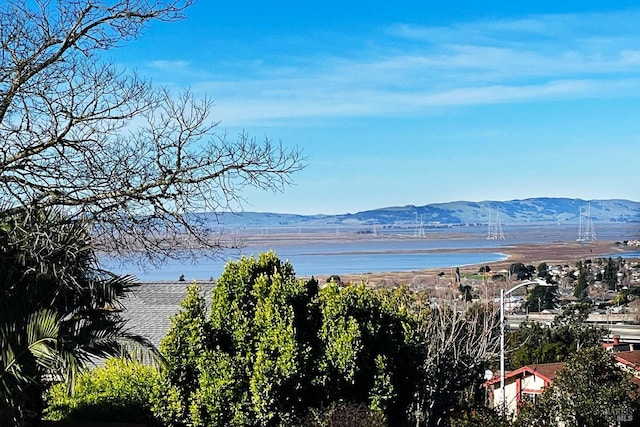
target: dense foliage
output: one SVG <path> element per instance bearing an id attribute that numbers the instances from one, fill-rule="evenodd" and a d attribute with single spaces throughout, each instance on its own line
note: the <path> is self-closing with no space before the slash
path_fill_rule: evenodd
<path id="1" fill-rule="evenodd" d="M 534 286 L 527 292 L 526 305 L 527 312 L 541 312 L 542 310 L 555 309 L 558 305 L 558 290 L 556 286 L 546 287 L 548 286 Z"/>
<path id="2" fill-rule="evenodd" d="M 496 308 L 462 302 L 444 307 L 431 305 L 427 295 L 403 288 L 374 290 L 357 283 L 341 286 L 331 281 L 321 290 L 315 280 L 297 280 L 292 266 L 271 252 L 229 263 L 212 292 L 210 307 L 196 284 L 191 285 L 161 345 L 167 368 L 161 373 L 119 360 L 83 378 L 74 397 L 66 397 L 64 387 L 56 386 L 51 393 L 49 416 L 70 419 L 118 410 L 128 415 L 126 420 L 147 419 L 152 413 L 154 421 L 164 426 L 384 426 L 437 426 L 508 425 L 512 423 L 484 406 L 483 374 L 497 357 L 499 324 Z M 541 395 L 541 407 L 524 407 L 517 425 L 553 425 L 558 416 L 589 426 L 608 420 L 608 411 L 626 413 L 636 409 L 630 404 L 635 389 L 627 387 L 628 380 L 598 349 L 602 331 L 582 324 L 587 313 L 579 306 L 573 306 L 548 326 L 526 323 L 509 338 L 515 349 L 510 360 L 513 368 L 527 364 L 570 360 L 553 389 Z M 580 387 L 583 380 L 599 392 L 593 393 Z"/>
<path id="3" fill-rule="evenodd" d="M 364 407 L 366 412 L 356 411 L 365 418 L 381 419 L 393 426 L 415 424 L 416 413 L 426 425 L 437 425 L 448 417 L 452 408 L 472 406 L 488 362 L 495 354 L 497 324 L 494 311 L 464 304 L 462 310 L 431 308 L 422 297 L 403 287 L 391 290 L 372 290 L 363 284 L 342 286 L 330 281 L 322 290 L 315 280 L 297 280 L 291 264 L 281 261 L 273 252 L 228 263 L 212 294 L 210 314 L 196 284 L 190 286 L 180 312 L 172 319 L 172 326 L 160 346 L 168 364 L 159 399 L 154 406 L 156 414 L 166 425 L 212 426 L 291 425 L 323 419 Z"/>
<path id="4" fill-rule="evenodd" d="M 158 388 L 160 380 L 160 372 L 153 367 L 129 360 L 116 358 L 111 358 L 106 361 L 105 365 L 80 375 L 73 395 L 69 395 L 67 388 L 61 383 L 53 386 L 47 395 L 48 407 L 45 418 L 52 420 L 99 420 L 103 422 L 152 422 L 154 418 L 151 409 L 151 403 L 154 399 L 154 393 Z"/>
<path id="5" fill-rule="evenodd" d="M 558 315 L 550 325 L 545 325 L 538 322 L 525 322 L 520 324 L 519 328 L 509 334 L 509 346 L 513 349 L 509 358 L 509 366 L 514 369 L 527 365 L 543 363 L 560 362 L 564 361 L 581 349 L 591 347 L 596 347 L 600 345 L 604 332 L 599 326 L 585 324 L 588 306 L 582 305 L 573 305 L 565 309 L 562 314 Z"/>
<path id="6" fill-rule="evenodd" d="M 117 310 L 120 300 L 135 284 L 132 278 L 115 276 L 99 269 L 91 244 L 91 238 L 85 224 L 73 221 L 64 224 L 59 213 L 39 211 L 28 215 L 16 215 L 0 224 L 0 348 L 0 425 L 27 425 L 39 419 L 42 409 L 42 395 L 50 381 L 62 381 L 71 389 L 80 371 L 88 362 L 100 357 L 122 354 L 129 345 L 147 344 L 145 340 L 128 332 Z"/>
<path id="7" fill-rule="evenodd" d="M 204 302 L 195 285 L 190 288 L 182 310 L 172 321 L 172 327 L 160 346 L 168 364 L 165 396 L 177 398 L 161 406 L 176 409 L 161 414 L 165 422 L 181 425 L 289 425 L 305 417 L 311 408 L 321 408 L 338 401 L 361 403 L 369 408 L 381 410 L 389 420 L 399 423 L 406 419 L 417 384 L 418 348 L 406 309 L 399 312 L 391 302 L 363 286 L 350 286 L 342 290 L 333 282 L 319 292 L 317 281 L 296 280 L 292 265 L 279 259 L 272 252 L 253 258 L 244 258 L 236 263 L 229 263 L 213 291 L 211 314 L 207 316 Z"/>
<path id="8" fill-rule="evenodd" d="M 519 280 L 527 280 L 531 279 L 533 275 L 536 270 L 534 266 L 530 265 L 526 265 L 526 266 L 522 263 L 512 263 L 509 268 L 509 272 L 512 278 Z"/>

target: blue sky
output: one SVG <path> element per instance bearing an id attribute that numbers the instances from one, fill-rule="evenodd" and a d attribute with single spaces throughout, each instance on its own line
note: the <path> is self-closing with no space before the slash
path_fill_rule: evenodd
<path id="1" fill-rule="evenodd" d="M 326 2 L 248 1 L 224 2 L 201 0 L 188 10 L 186 20 L 176 23 L 155 23 L 142 37 L 109 54 L 119 64 L 176 91 L 187 88 L 216 101 L 212 119 L 221 121 L 218 130 L 232 136 L 244 130 L 259 140 L 267 138 L 300 148 L 308 159 L 306 169 L 294 175 L 295 184 L 281 194 L 247 191 L 244 210 L 307 214 L 356 212 L 380 207 L 424 204 L 463 200 L 507 200 L 534 197 L 622 198 L 640 201 L 640 7 L 630 2 L 496 2 Z"/>

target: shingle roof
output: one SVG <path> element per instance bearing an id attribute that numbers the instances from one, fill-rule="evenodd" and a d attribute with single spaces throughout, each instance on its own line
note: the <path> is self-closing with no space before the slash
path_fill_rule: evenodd
<path id="1" fill-rule="evenodd" d="M 130 330 L 147 338 L 155 345 L 159 346 L 160 341 L 169 329 L 171 317 L 179 310 L 181 301 L 185 298 L 187 287 L 194 282 L 186 281 L 182 282 L 144 282 L 123 300 L 123 307 L 122 315 L 127 321 L 127 326 Z M 209 281 L 204 281 L 196 283 L 202 288 L 207 304 L 210 303 L 211 291 L 216 284 Z"/>

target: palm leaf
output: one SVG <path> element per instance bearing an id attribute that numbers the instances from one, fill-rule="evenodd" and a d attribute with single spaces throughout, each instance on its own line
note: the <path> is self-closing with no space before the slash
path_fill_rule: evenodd
<path id="1" fill-rule="evenodd" d="M 31 384 L 38 384 L 42 382 L 40 371 L 54 371 L 60 360 L 56 347 L 58 335 L 58 318 L 55 312 L 48 310 L 41 310 L 28 316 L 24 329 L 25 334 L 20 334 L 21 322 L 13 322 L 0 325 L 0 369 L 0 399 L 5 407 L 13 407 L 16 393 L 21 393 Z M 29 369 L 33 366 L 26 358 L 32 358 L 40 369 Z"/>
<path id="2" fill-rule="evenodd" d="M 3 350 L 2 352 L 3 370 L 0 374 L 2 376 L 9 374 L 15 375 L 20 372 L 21 358 L 30 353 L 35 358 L 38 365 L 46 369 L 54 369 L 59 360 L 59 356 L 55 349 L 58 337 L 59 328 L 58 325 L 59 320 L 55 312 L 48 310 L 41 310 L 29 316 L 26 323 L 26 342 L 22 343 L 18 339 L 17 343 L 20 349 L 13 349 L 8 339 L 9 333 L 19 334 L 16 324 L 4 325 L 3 332 L 1 333 Z"/>
<path id="3" fill-rule="evenodd" d="M 23 400 L 21 394 L 29 388 L 44 390 L 49 380 L 65 380 L 71 391 L 81 371 L 88 365 L 110 356 L 122 356 L 146 360 L 161 365 L 163 360 L 149 341 L 127 330 L 119 312 L 122 298 L 139 283 L 133 276 L 118 276 L 101 269 L 92 246 L 90 229 L 87 223 L 72 220 L 60 221 L 62 213 L 53 211 L 26 210 L 23 214 L 0 219 L 0 338 L 0 413 L 9 411 L 19 415 L 23 403 L 32 404 Z"/>
<path id="4" fill-rule="evenodd" d="M 29 343 L 29 350 L 35 358 L 38 365 L 43 369 L 49 371 L 55 370 L 59 363 L 60 356 L 56 349 L 56 345 L 59 337 L 59 318 L 57 314 L 51 310 L 41 310 L 30 316 L 26 330 Z"/>

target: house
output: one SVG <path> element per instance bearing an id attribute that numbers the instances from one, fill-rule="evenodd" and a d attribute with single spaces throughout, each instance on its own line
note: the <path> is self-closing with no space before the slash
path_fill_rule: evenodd
<path id="1" fill-rule="evenodd" d="M 635 351 L 621 351 L 614 354 L 615 359 L 618 366 L 622 369 L 628 372 L 633 375 L 632 382 L 640 387 L 640 351 Z"/>
<path id="2" fill-rule="evenodd" d="M 557 372 L 564 367 L 564 363 L 558 362 L 556 363 L 551 363 L 528 365 L 505 374 L 504 405 L 505 412 L 514 416 L 516 415 L 520 403 L 535 401 L 537 396 L 554 381 Z M 489 393 L 490 405 L 497 409 L 502 407 L 503 395 L 500 376 L 499 375 L 484 383 Z"/>
<path id="3" fill-rule="evenodd" d="M 564 362 L 528 365 L 505 374 L 504 409 L 505 413 L 515 417 L 521 404 L 528 402 L 535 402 L 537 397 L 554 381 L 558 372 L 565 366 Z M 615 360 L 618 366 L 632 375 L 631 382 L 640 388 L 640 351 L 614 351 Z M 489 405 L 498 410 L 502 408 L 503 396 L 500 378 L 498 374 L 484 384 L 488 392 Z"/>
<path id="4" fill-rule="evenodd" d="M 633 343 L 625 342 L 621 340 L 619 335 L 614 335 L 611 342 L 603 342 L 602 346 L 606 349 L 615 353 L 623 352 L 628 353 L 633 352 L 637 346 Z M 640 354 L 640 352 L 637 353 Z"/>
<path id="5" fill-rule="evenodd" d="M 150 340 L 158 348 L 161 340 L 165 336 L 171 325 L 171 317 L 181 310 L 181 301 L 186 297 L 187 288 L 195 282 L 183 281 L 175 282 L 146 282 L 137 287 L 122 300 L 123 308 L 121 315 L 127 322 L 127 327 L 132 331 Z M 201 287 L 205 300 L 209 303 L 215 283 L 210 281 L 198 281 L 197 285 Z"/>

